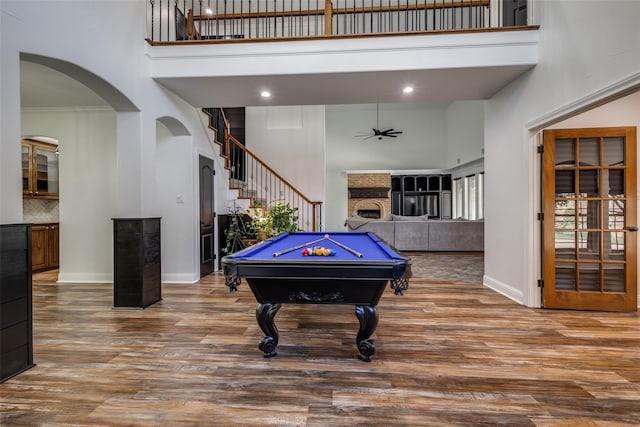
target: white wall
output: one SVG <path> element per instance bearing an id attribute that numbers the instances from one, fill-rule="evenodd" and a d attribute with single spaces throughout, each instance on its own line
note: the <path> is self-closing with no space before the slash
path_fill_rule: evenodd
<path id="1" fill-rule="evenodd" d="M 484 141 L 484 109 L 485 101 L 455 101 L 448 106 L 446 111 L 447 115 L 447 164 L 443 167 L 448 168 L 455 168 L 483 157 Z"/>
<path id="2" fill-rule="evenodd" d="M 640 28 L 637 24 L 637 18 L 640 14 L 640 2 L 620 0 L 562 1 L 535 1 L 533 13 L 540 25 L 539 65 L 501 91 L 487 102 L 485 129 L 485 284 L 526 305 L 537 306 L 541 303 L 536 281 L 539 276 L 539 226 L 535 220 L 539 177 L 532 133 L 540 123 L 548 125 L 574 110 L 584 107 L 584 99 L 593 96 L 595 102 L 599 92 L 626 79 L 635 80 L 640 86 Z"/>
<path id="3" fill-rule="evenodd" d="M 163 124 L 158 123 L 157 128 L 156 172 L 157 186 L 157 198 L 161 215 L 162 282 L 194 282 L 194 276 L 193 259 L 197 257 L 193 243 L 197 237 L 194 233 L 194 228 L 190 219 L 194 217 L 194 209 L 196 201 L 192 172 L 192 153 L 191 138 L 187 136 L 173 136 Z M 182 248 L 176 252 L 175 248 Z M 192 250 L 183 250 L 190 247 Z"/>
<path id="4" fill-rule="evenodd" d="M 0 222 L 5 223 L 22 222 L 22 203 L 20 157 L 20 135 L 36 133 L 61 138 L 60 145 L 77 143 L 78 157 L 89 161 L 86 165 L 61 159 L 61 186 L 66 174 L 86 172 L 83 180 L 73 183 L 84 191 L 84 199 L 67 205 L 64 193 L 60 203 L 61 261 L 60 280 L 81 281 L 111 280 L 113 267 L 112 228 L 110 218 L 114 216 L 140 217 L 163 216 L 165 201 L 159 200 L 158 177 L 159 171 L 156 137 L 156 120 L 160 117 L 171 117 L 184 125 L 191 145 L 191 162 L 169 171 L 182 179 L 193 178 L 188 188 L 195 194 L 197 190 L 195 160 L 200 152 L 216 158 L 218 153 L 210 143 L 211 135 L 202 121 L 202 113 L 150 79 L 145 36 L 145 2 L 120 0 L 106 2 L 48 1 L 4 1 L 0 3 L 1 59 L 0 86 L 1 90 L 0 163 Z M 41 126 L 37 131 L 29 128 L 34 121 L 21 124 L 19 60 L 21 53 L 52 58 L 75 78 L 80 78 L 80 70 L 92 77 L 86 83 L 97 92 L 106 88 L 103 93 L 113 106 L 108 123 L 101 118 L 96 122 L 94 113 L 75 112 L 57 124 L 53 119 L 55 112 L 39 112 Z M 184 259 L 177 265 L 164 265 L 165 259 L 172 259 L 163 247 L 163 275 L 182 274 L 199 277 L 197 255 L 198 240 L 194 239 L 171 245 L 170 251 L 191 256 L 189 271 L 184 271 Z M 179 219 L 196 230 L 198 225 L 197 210 L 192 207 L 188 216 Z M 216 206 L 226 206 L 227 191 L 217 191 Z M 85 191 L 87 186 L 103 185 L 102 192 Z M 93 213 L 78 219 L 80 205 Z M 96 25 L 95 16 L 100 16 L 100 25 Z"/>
<path id="5" fill-rule="evenodd" d="M 246 146 L 256 154 L 285 179 L 296 186 L 305 196 L 314 201 L 322 201 L 324 194 L 324 170 L 323 166 L 325 154 L 324 144 L 325 132 L 324 126 L 325 114 L 323 106 L 283 106 L 279 107 L 246 107 Z"/>
<path id="6" fill-rule="evenodd" d="M 113 227 L 111 219 L 115 216 L 116 206 L 115 182 L 116 178 L 116 112 L 109 108 L 95 109 L 63 108 L 57 109 L 31 109 L 22 111 L 22 130 L 24 135 L 42 135 L 56 138 L 59 142 L 59 168 L 60 190 L 59 212 L 60 234 L 60 271 L 59 280 L 63 282 L 108 282 L 112 280 L 113 266 Z"/>

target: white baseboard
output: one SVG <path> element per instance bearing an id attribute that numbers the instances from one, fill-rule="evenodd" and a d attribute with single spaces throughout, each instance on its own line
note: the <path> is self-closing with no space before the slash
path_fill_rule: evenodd
<path id="1" fill-rule="evenodd" d="M 109 273 L 59 273 L 57 283 L 113 283 L 113 274 Z M 197 274 L 162 274 L 162 283 L 188 284 L 192 284 L 199 281 Z"/>
<path id="2" fill-rule="evenodd" d="M 483 285 L 493 290 L 518 303 L 519 304 L 524 305 L 524 296 L 522 291 L 490 277 L 484 274 L 483 279 Z"/>
<path id="3" fill-rule="evenodd" d="M 58 278 L 57 283 L 113 283 L 113 273 L 66 273 L 60 272 Z"/>
<path id="4" fill-rule="evenodd" d="M 200 278 L 199 278 L 197 274 L 193 273 L 194 274 L 162 274 L 162 284 L 192 284 L 198 282 Z"/>

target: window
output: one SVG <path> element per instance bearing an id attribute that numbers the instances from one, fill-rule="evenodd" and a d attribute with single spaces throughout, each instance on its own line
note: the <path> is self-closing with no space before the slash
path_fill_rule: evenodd
<path id="1" fill-rule="evenodd" d="M 452 218 L 463 218 L 463 210 L 464 202 L 463 204 L 464 196 L 464 189 L 462 183 L 462 178 L 457 178 L 453 180 L 453 196 L 452 200 L 453 204 L 452 210 L 453 214 Z"/>
<path id="2" fill-rule="evenodd" d="M 453 191 L 452 204 L 453 218 L 460 218 L 472 220 L 484 218 L 484 173 L 479 173 L 466 176 L 463 178 L 455 178 L 453 181 Z"/>
<path id="3" fill-rule="evenodd" d="M 479 173 L 477 176 L 477 219 L 484 219 L 484 173 Z"/>
<path id="4" fill-rule="evenodd" d="M 470 175 L 465 177 L 464 183 L 466 196 L 464 211 L 464 218 L 472 220 L 476 219 L 476 202 L 477 198 L 476 175 Z"/>

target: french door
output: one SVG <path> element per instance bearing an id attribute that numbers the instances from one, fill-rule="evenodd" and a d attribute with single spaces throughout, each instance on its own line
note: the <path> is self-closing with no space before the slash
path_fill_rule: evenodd
<path id="1" fill-rule="evenodd" d="M 543 249 L 544 307 L 582 310 L 637 311 L 637 214 L 636 127 L 620 127 L 615 128 L 561 129 L 544 131 L 542 177 L 544 219 L 543 224 Z"/>

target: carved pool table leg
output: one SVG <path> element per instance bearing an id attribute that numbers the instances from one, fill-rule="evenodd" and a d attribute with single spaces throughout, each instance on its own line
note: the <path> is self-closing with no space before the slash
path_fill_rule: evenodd
<path id="1" fill-rule="evenodd" d="M 357 336 L 357 344 L 359 352 L 359 359 L 367 362 L 371 361 L 370 357 L 375 353 L 375 345 L 374 340 L 370 338 L 377 326 L 378 322 L 378 313 L 376 307 L 371 306 L 355 305 L 355 314 L 359 320 L 360 326 Z"/>
<path id="2" fill-rule="evenodd" d="M 269 358 L 277 355 L 276 349 L 278 342 L 278 331 L 274 323 L 274 319 L 282 304 L 264 303 L 258 305 L 256 311 L 256 318 L 259 326 L 266 336 L 262 338 L 258 346 L 260 350 L 264 352 L 264 357 Z"/>

